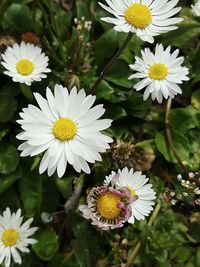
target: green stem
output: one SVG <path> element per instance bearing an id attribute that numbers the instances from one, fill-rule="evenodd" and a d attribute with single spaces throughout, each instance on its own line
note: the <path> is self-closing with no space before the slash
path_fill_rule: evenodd
<path id="1" fill-rule="evenodd" d="M 127 37 L 122 45 L 113 57 L 108 63 L 105 67 L 101 73 L 99 77 L 96 81 L 94 85 L 91 90 L 91 93 L 94 94 L 100 84 L 109 71 L 113 65 L 118 59 L 129 43 L 133 35 L 133 33 L 129 32 L 129 33 Z"/>
<path id="2" fill-rule="evenodd" d="M 132 252 L 128 258 L 127 262 L 125 266 L 126 267 L 130 267 L 132 264 L 140 249 L 142 244 L 141 245 L 141 241 L 138 241 Z M 153 213 L 152 214 L 148 223 L 148 226 L 152 226 L 152 225 L 156 218 L 161 208 L 160 202 L 159 204 L 158 202 L 155 208 Z"/>
<path id="3" fill-rule="evenodd" d="M 185 167 L 176 150 L 173 140 L 171 131 L 169 123 L 169 116 L 172 104 L 172 100 L 170 97 L 167 102 L 166 108 L 165 121 L 165 126 L 167 139 L 170 149 L 174 155 L 174 156 L 176 159 L 178 163 L 184 172 L 188 172 L 187 168 Z"/>

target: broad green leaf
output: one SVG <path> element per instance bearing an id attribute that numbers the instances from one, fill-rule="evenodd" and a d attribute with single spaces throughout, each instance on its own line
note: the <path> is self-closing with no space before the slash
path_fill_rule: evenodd
<path id="1" fill-rule="evenodd" d="M 0 173 L 3 174 L 9 174 L 16 170 L 16 169 L 18 165 L 19 159 L 19 155 L 17 151 L 17 150 L 14 145 L 8 143 L 8 144 L 1 142 L 0 145 Z"/>
<path id="2" fill-rule="evenodd" d="M 20 84 L 20 87 L 21 91 L 26 98 L 30 101 L 34 100 L 33 99 L 33 94 L 30 86 L 28 86 L 25 84 Z"/>
<path id="3" fill-rule="evenodd" d="M 21 169 L 18 169 L 18 170 L 12 173 L 13 174 L 5 175 L 0 175 L 0 193 L 1 193 L 7 190 L 15 181 L 21 177 L 22 173 Z"/>
<path id="4" fill-rule="evenodd" d="M 97 99 L 101 99 L 101 98 L 105 99 L 109 101 L 112 96 L 112 95 L 114 92 L 114 90 L 109 83 L 103 80 L 99 86 L 96 94 L 97 95 Z"/>
<path id="5" fill-rule="evenodd" d="M 0 94 L 0 122 L 3 123 L 4 123 L 10 120 L 13 116 L 15 112 L 17 107 L 17 103 L 15 99 L 12 96 L 12 95 L 4 91 L 1 91 Z"/>
<path id="6" fill-rule="evenodd" d="M 118 86 L 119 86 L 131 89 L 131 91 L 134 83 L 134 82 L 130 80 L 128 80 L 128 77 L 132 74 L 128 65 L 124 60 L 120 59 L 113 65 L 113 66 L 111 70 L 108 74 L 106 78 L 106 80 L 115 84 Z"/>
<path id="7" fill-rule="evenodd" d="M 52 228 L 47 228 L 45 229 L 37 231 L 35 237 L 38 241 L 38 243 L 34 245 L 33 244 L 33 249 L 37 256 L 46 261 L 51 259 L 57 251 L 58 249 L 59 244 L 58 243 L 58 237 L 55 232 Z"/>
<path id="8" fill-rule="evenodd" d="M 116 31 L 112 30 L 110 30 L 102 35 L 97 41 L 95 45 L 94 51 L 95 53 L 95 60 L 98 66 L 100 72 L 101 72 L 103 67 L 107 64 L 107 62 L 112 56 L 116 50 L 118 46 L 118 34 Z"/>
<path id="9" fill-rule="evenodd" d="M 106 115 L 107 117 L 112 119 L 113 120 L 118 120 L 122 118 L 127 116 L 127 114 L 124 108 L 118 105 L 119 106 L 117 106 L 113 104 L 111 104 L 106 110 Z"/>
<path id="10" fill-rule="evenodd" d="M 173 130 L 172 135 L 174 145 L 179 157 L 182 161 L 188 160 L 191 150 L 190 144 L 189 140 L 185 136 L 178 132 L 174 131 Z M 169 147 L 165 134 L 162 131 L 155 136 L 155 141 L 157 148 L 161 154 L 165 157 L 166 160 L 173 163 L 177 163 L 177 161 Z"/>
<path id="11" fill-rule="evenodd" d="M 142 118 L 146 118 L 150 111 L 150 100 L 144 101 L 143 99 L 143 95 L 139 93 L 132 91 L 128 96 L 126 99 L 126 101 L 125 105 L 126 109 L 129 113 L 135 117 Z"/>
<path id="12" fill-rule="evenodd" d="M 175 252 L 174 257 L 176 260 L 176 261 L 182 263 L 180 262 L 184 262 L 188 260 L 191 254 L 191 251 L 186 247 L 178 247 Z"/>
<path id="13" fill-rule="evenodd" d="M 13 3 L 13 4 L 9 6 L 9 7 L 5 13 L 2 22 L 2 24 L 4 28 L 10 28 L 14 31 L 19 31 L 21 32 L 30 31 L 31 19 L 31 15 L 27 6 L 21 4 Z"/>
<path id="14" fill-rule="evenodd" d="M 30 171 L 26 170 L 25 172 L 24 170 L 23 176 L 20 180 L 19 189 L 20 187 L 20 193 L 23 204 L 25 210 L 27 215 L 35 215 L 39 217 L 41 213 L 41 212 L 45 211 L 50 213 L 56 210 L 57 205 L 58 201 L 58 196 L 56 188 L 53 181 L 48 177 L 44 175 L 40 175 L 37 171 Z"/>
<path id="15" fill-rule="evenodd" d="M 200 126 L 200 112 L 196 110 L 193 106 L 188 106 L 185 108 L 178 108 L 171 111 L 169 116 L 169 120 L 171 127 L 182 134 L 187 133 L 189 129 L 191 129 Z"/>
<path id="16" fill-rule="evenodd" d="M 58 189 L 63 196 L 63 197 L 68 198 L 69 198 L 72 192 L 72 184 L 75 177 L 71 176 L 69 177 L 60 179 L 56 179 L 56 185 Z"/>
<path id="17" fill-rule="evenodd" d="M 171 45 L 185 49 L 190 47 L 192 39 L 199 36 L 200 32 L 200 23 L 197 22 L 191 19 L 189 21 L 189 19 L 180 24 L 177 30 L 168 33 L 158 37 L 158 40 L 163 43 L 161 44 L 167 45 Z"/>

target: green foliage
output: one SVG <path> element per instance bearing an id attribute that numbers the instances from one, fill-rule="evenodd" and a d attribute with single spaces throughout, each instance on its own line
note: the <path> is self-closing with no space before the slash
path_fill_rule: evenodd
<path id="1" fill-rule="evenodd" d="M 38 241 L 38 243 L 33 246 L 33 249 L 35 253 L 36 253 L 38 257 L 46 261 L 51 259 L 54 255 L 58 249 L 58 237 L 55 232 L 52 228 L 47 228 L 43 230 L 41 230 L 36 234 L 36 238 Z"/>
<path id="2" fill-rule="evenodd" d="M 191 196 L 187 199 L 182 199 L 174 206 L 163 195 L 167 188 L 176 193 L 183 193 L 186 189 L 182 188 L 176 177 L 181 170 L 166 138 L 165 119 L 166 103 L 159 105 L 149 99 L 144 101 L 142 91 L 137 92 L 132 88 L 139 80 L 127 80 L 132 73 L 129 67 L 134 61 L 135 56 L 141 56 L 141 49 L 148 46 L 153 50 L 155 46 L 143 42 L 135 35 L 94 93 L 97 98 L 97 104 L 103 104 L 106 110 L 104 117 L 113 119 L 112 127 L 105 132 L 119 142 L 124 141 L 133 145 L 125 164 L 143 172 L 150 178 L 162 208 L 153 225 L 148 227 L 147 220 L 137 222 L 133 225 L 128 224 L 123 228 L 108 232 L 100 231 L 81 216 L 77 207 L 66 217 L 64 210 L 65 202 L 70 198 L 79 179 L 78 174 L 69 166 L 63 179 L 58 179 L 56 174 L 50 179 L 46 173 L 40 175 L 38 170 L 42 154 L 29 158 L 20 157 L 17 148 L 21 141 L 16 140 L 16 136 L 21 130 L 16 120 L 19 120 L 19 112 L 30 104 L 36 104 L 32 92 L 40 92 L 44 97 L 47 86 L 51 88 L 57 83 L 70 88 L 74 85 L 85 90 L 89 94 L 97 78 L 127 37 L 126 33 L 116 32 L 111 25 L 103 22 L 100 18 L 108 14 L 93 0 L 63 1 L 35 0 L 1 0 L 0 5 L 0 53 L 5 50 L 5 37 L 10 37 L 20 43 L 25 32 L 34 32 L 39 39 L 39 45 L 49 58 L 49 66 L 52 70 L 42 82 L 36 82 L 29 86 L 13 82 L 11 78 L 5 75 L 3 66 L 0 66 L 0 171 L 0 213 L 8 206 L 14 211 L 21 207 L 24 218 L 34 217 L 34 224 L 40 228 L 34 236 L 39 242 L 33 246 L 29 255 L 23 254 L 22 267 L 96 267 L 123 266 L 139 239 L 142 245 L 138 255 L 135 259 L 133 265 L 139 267 L 200 267 L 200 233 L 199 214 Z M 177 30 L 156 37 L 156 43 L 172 46 L 172 51 L 179 47 L 181 56 L 185 57 L 184 63 L 190 70 L 190 81 L 180 84 L 183 94 L 174 98 L 169 115 L 169 124 L 175 149 L 180 159 L 190 171 L 200 170 L 200 60 L 200 48 L 199 44 L 200 28 L 200 20 L 192 15 L 190 7 L 192 1 L 185 1 L 179 3 L 183 8 L 181 15 L 185 20 L 178 25 Z M 114 170 L 121 168 L 120 157 L 116 158 L 116 146 L 112 148 L 102 155 L 102 161 L 94 164 L 90 175 L 87 175 L 83 191 L 78 200 L 78 205 L 84 203 L 86 195 L 92 187 L 101 185 L 104 177 Z M 79 29 L 74 21 L 75 16 L 79 21 L 84 18 L 92 21 L 92 30 Z M 152 155 L 154 159 L 150 164 L 148 169 L 143 170 L 144 163 L 148 164 Z M 49 220 L 45 221 L 41 214 L 45 213 Z M 11 267 L 18 267 L 16 263 Z M 148 154 L 149 149 L 152 154 Z"/>

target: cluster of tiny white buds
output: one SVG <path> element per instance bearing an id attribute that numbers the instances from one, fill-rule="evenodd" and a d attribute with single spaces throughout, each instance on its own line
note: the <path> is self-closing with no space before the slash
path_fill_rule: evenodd
<path id="1" fill-rule="evenodd" d="M 78 20 L 76 17 L 74 20 L 75 25 L 77 26 L 77 30 L 81 31 L 83 29 L 87 30 L 88 32 L 91 31 L 92 25 L 92 21 L 89 21 L 85 20 L 85 17 L 81 17 L 81 20 Z"/>

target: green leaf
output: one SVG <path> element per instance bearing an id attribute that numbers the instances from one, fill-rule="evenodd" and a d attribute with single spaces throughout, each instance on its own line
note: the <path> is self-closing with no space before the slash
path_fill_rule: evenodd
<path id="1" fill-rule="evenodd" d="M 56 188 L 52 180 L 44 175 L 40 175 L 37 171 L 33 171 L 31 172 L 27 170 L 23 172 L 23 176 L 20 180 L 20 184 L 19 184 L 21 199 L 22 199 L 24 208 L 27 215 L 35 215 L 39 217 L 41 213 L 43 211 L 51 213 L 51 212 L 55 211 L 58 203 L 58 196 Z"/>
<path id="2" fill-rule="evenodd" d="M 125 106 L 127 111 L 135 117 L 142 118 L 146 118 L 150 111 L 150 100 L 144 101 L 143 99 L 143 95 L 139 93 L 132 91 L 126 99 L 126 103 Z"/>
<path id="3" fill-rule="evenodd" d="M 20 84 L 20 87 L 21 91 L 26 98 L 31 101 L 33 100 L 33 94 L 31 89 L 29 85 L 28 87 L 26 84 Z"/>
<path id="4" fill-rule="evenodd" d="M 17 167 L 19 162 L 19 155 L 16 148 L 14 146 L 10 144 L 0 143 L 0 173 L 3 174 L 9 174 L 16 170 Z"/>
<path id="5" fill-rule="evenodd" d="M 171 126 L 174 130 L 178 130 L 179 132 L 183 134 L 188 132 L 188 130 L 199 126 L 200 124 L 200 112 L 198 112 L 195 108 L 191 106 L 187 106 L 186 108 L 178 108 L 171 111 L 169 115 L 169 122 Z"/>
<path id="6" fill-rule="evenodd" d="M 9 6 L 9 7 L 5 13 L 3 19 L 2 24 L 4 28 L 10 28 L 14 31 L 19 31 L 21 32 L 30 31 L 31 19 L 31 15 L 28 8 L 24 5 L 13 3 L 13 4 Z"/>
<path id="7" fill-rule="evenodd" d="M 127 114 L 124 108 L 123 108 L 119 106 L 117 106 L 113 104 L 111 104 L 106 110 L 106 115 L 108 118 L 112 118 L 112 120 L 118 120 L 122 118 L 127 116 Z"/>
<path id="8" fill-rule="evenodd" d="M 58 237 L 53 229 L 49 228 L 43 230 L 41 230 L 37 233 L 36 233 L 35 237 L 38 241 L 38 243 L 32 246 L 34 251 L 37 255 L 39 257 L 42 259 L 47 261 L 51 259 L 57 251 L 58 249 Z"/>
<path id="9" fill-rule="evenodd" d="M 72 240 L 71 243 L 73 250 L 75 254 L 76 259 L 79 266 L 80 267 L 86 267 L 86 258 L 84 252 L 84 248 L 82 247 L 80 247 L 80 243 L 76 240 Z"/>
<path id="10" fill-rule="evenodd" d="M 97 99 L 101 99 L 101 98 L 105 99 L 109 101 L 110 99 L 111 97 L 112 99 L 112 94 L 114 93 L 114 89 L 111 87 L 109 83 L 103 80 L 99 86 L 96 94 L 97 95 Z"/>
<path id="11" fill-rule="evenodd" d="M 3 129 L 1 130 L 0 131 L 0 139 L 1 141 L 3 137 L 6 136 L 6 135 L 9 131 L 9 129 Z"/>
<path id="12" fill-rule="evenodd" d="M 175 252 L 174 257 L 176 260 L 176 261 L 181 263 L 187 261 L 189 258 L 191 254 L 191 251 L 186 247 L 178 247 Z"/>
<path id="13" fill-rule="evenodd" d="M 13 116 L 15 112 L 17 107 L 17 103 L 15 99 L 11 96 L 13 95 L 6 93 L 8 92 L 2 91 L 0 93 L 0 122 L 3 123 L 4 123 L 10 120 Z"/>
<path id="14" fill-rule="evenodd" d="M 200 266 L 200 248 L 198 248 L 196 255 L 196 260 L 197 266 Z"/>
<path id="15" fill-rule="evenodd" d="M 191 44 L 191 40 L 196 37 L 200 34 L 200 24 L 197 22 L 191 19 L 189 20 L 184 21 L 186 22 L 181 23 L 176 31 L 170 32 L 162 36 L 158 37 L 158 40 L 163 43 L 162 44 L 166 45 L 170 45 L 187 49 Z"/>
<path id="16" fill-rule="evenodd" d="M 175 148 L 181 160 L 184 161 L 188 159 L 190 154 L 191 149 L 189 140 L 183 135 L 175 131 L 172 131 L 172 136 Z M 173 163 L 177 163 L 177 161 L 169 147 L 164 132 L 159 132 L 155 137 L 155 141 L 157 148 L 161 154 L 165 157 L 166 160 Z"/>
<path id="17" fill-rule="evenodd" d="M 15 181 L 21 177 L 22 173 L 21 169 L 18 169 L 18 170 L 11 174 L 7 175 L 0 175 L 0 193 L 1 193 L 7 190 Z"/>
<path id="18" fill-rule="evenodd" d="M 106 65 L 108 59 L 113 55 L 116 50 L 118 46 L 118 34 L 116 31 L 112 30 L 110 30 L 102 35 L 97 41 L 95 45 L 95 50 L 94 48 L 95 56 L 95 60 L 101 72 L 102 68 Z"/>
<path id="19" fill-rule="evenodd" d="M 191 102 L 194 107 L 199 110 L 200 110 L 200 89 L 196 91 L 195 91 L 192 96 Z"/>
<path id="20" fill-rule="evenodd" d="M 63 179 L 56 179 L 56 185 L 58 189 L 62 195 L 63 197 L 68 198 L 72 193 L 72 184 L 75 177 L 71 176 Z"/>
<path id="21" fill-rule="evenodd" d="M 130 69 L 128 65 L 124 60 L 120 59 L 113 65 L 112 70 L 111 70 L 106 78 L 106 80 L 115 84 L 119 86 L 120 86 L 131 89 L 132 90 L 133 85 L 133 81 L 128 80 L 128 78 L 131 74 Z"/>

